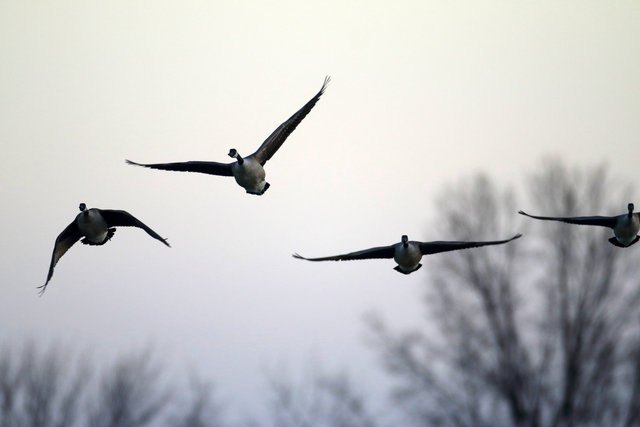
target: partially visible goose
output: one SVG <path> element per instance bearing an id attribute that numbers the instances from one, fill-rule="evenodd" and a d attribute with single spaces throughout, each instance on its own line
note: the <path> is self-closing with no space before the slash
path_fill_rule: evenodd
<path id="1" fill-rule="evenodd" d="M 521 234 L 517 234 L 510 239 L 494 241 L 433 241 L 429 242 L 409 241 L 407 235 L 403 235 L 400 243 L 393 244 L 388 246 L 375 247 L 345 254 L 325 257 L 313 258 L 307 258 L 295 253 L 293 257 L 310 261 L 339 261 L 369 259 L 384 258 L 393 258 L 398 265 L 394 269 L 399 272 L 405 274 L 409 274 L 419 269 L 422 265 L 420 261 L 423 255 L 426 255 L 449 251 L 492 245 L 504 244 L 521 237 Z"/>
<path id="2" fill-rule="evenodd" d="M 55 266 L 61 257 L 79 240 L 84 236 L 81 242 L 88 245 L 103 245 L 112 238 L 116 230 L 115 227 L 124 226 L 131 226 L 140 228 L 147 232 L 150 236 L 160 241 L 167 246 L 170 247 L 167 241 L 146 225 L 127 212 L 120 210 L 110 210 L 93 208 L 87 209 L 85 203 L 80 203 L 79 208 L 81 212 L 76 217 L 59 235 L 56 239 L 46 283 L 37 289 L 41 289 L 40 296 L 44 293 L 48 284 L 52 277 Z"/>
<path id="3" fill-rule="evenodd" d="M 530 215 L 521 210 L 517 213 L 536 219 L 558 221 L 572 224 L 600 226 L 612 228 L 615 236 L 607 240 L 611 243 L 616 246 L 624 248 L 631 246 L 639 240 L 638 232 L 640 229 L 640 213 L 633 213 L 634 209 L 634 203 L 628 203 L 628 213 L 615 216 L 595 216 L 573 217 L 551 217 Z"/>
<path id="4" fill-rule="evenodd" d="M 238 184 L 250 194 L 261 195 L 269 188 L 270 184 L 265 181 L 265 172 L 263 167 L 282 145 L 287 138 L 312 109 L 323 94 L 330 80 L 327 75 L 319 92 L 300 109 L 274 131 L 253 154 L 243 158 L 235 148 L 230 149 L 228 155 L 237 161 L 230 163 L 223 163 L 204 161 L 194 161 L 170 163 L 144 164 L 126 160 L 126 163 L 156 169 L 176 171 L 198 172 L 207 174 L 223 176 L 233 176 Z"/>

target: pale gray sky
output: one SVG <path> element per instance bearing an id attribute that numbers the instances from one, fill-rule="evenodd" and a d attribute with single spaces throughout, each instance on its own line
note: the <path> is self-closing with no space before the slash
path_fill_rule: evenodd
<path id="1" fill-rule="evenodd" d="M 607 161 L 619 177 L 636 180 L 640 146 L 640 6 L 637 2 L 387 1 L 197 2 L 63 1 L 0 1 L 0 195 L 3 223 L 0 250 L 0 339 L 45 338 L 111 354 L 153 342 L 177 367 L 188 363 L 216 382 L 222 397 L 233 405 L 263 403 L 263 368 L 284 362 L 296 370 L 311 358 L 332 367 L 346 367 L 365 388 L 379 383 L 374 356 L 362 343 L 362 313 L 377 308 L 395 325 L 413 324 L 420 319 L 419 288 L 429 277 L 428 267 L 406 277 L 393 271 L 394 262 L 308 263 L 291 258 L 291 252 L 320 256 L 393 243 L 404 233 L 417 240 L 454 239 L 429 227 L 435 196 L 443 185 L 483 169 L 504 182 L 519 180 L 549 153 L 581 166 Z M 265 168 L 271 187 L 263 197 L 249 196 L 229 178 L 148 170 L 125 165 L 124 158 L 142 162 L 201 160 L 227 161 L 229 147 L 249 155 L 279 125 L 316 93 L 328 73 L 333 79 L 324 96 Z M 171 241 L 171 250 L 136 229 L 120 229 L 110 244 L 97 248 L 77 244 L 61 259 L 44 298 L 38 298 L 35 286 L 44 284 L 54 240 L 76 214 L 79 201 L 93 207 L 126 209 Z"/>

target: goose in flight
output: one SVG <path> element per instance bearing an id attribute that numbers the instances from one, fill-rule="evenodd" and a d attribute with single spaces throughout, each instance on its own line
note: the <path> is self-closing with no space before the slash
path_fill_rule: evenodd
<path id="1" fill-rule="evenodd" d="M 265 181 L 264 165 L 276 152 L 288 137 L 313 108 L 324 92 L 330 79 L 327 75 L 321 88 L 315 96 L 287 120 L 275 129 L 272 133 L 253 154 L 243 158 L 235 148 L 231 148 L 228 155 L 236 160 L 231 163 L 223 163 L 207 161 L 194 161 L 170 163 L 144 164 L 126 160 L 128 164 L 163 170 L 197 172 L 213 175 L 226 176 L 233 176 L 238 184 L 250 194 L 261 195 L 269 188 L 270 184 Z"/>
<path id="2" fill-rule="evenodd" d="M 612 229 L 615 237 L 608 239 L 610 243 L 616 246 L 624 248 L 631 246 L 639 240 L 638 232 L 640 229 L 640 213 L 634 213 L 634 203 L 628 203 L 628 213 L 615 216 L 595 216 L 573 217 L 551 217 L 530 215 L 521 210 L 517 213 L 536 219 L 558 221 L 572 224 L 600 226 L 607 227 Z"/>
<path id="3" fill-rule="evenodd" d="M 423 255 L 426 255 L 456 250 L 492 245 L 504 244 L 521 237 L 521 234 L 517 234 L 510 239 L 495 241 L 433 241 L 429 242 L 409 241 L 407 235 L 402 235 L 401 242 L 387 246 L 376 247 L 340 255 L 314 258 L 307 258 L 295 253 L 292 257 L 312 261 L 339 261 L 384 258 L 393 258 L 398 265 L 393 269 L 404 274 L 409 274 L 419 269 L 422 265 L 420 261 Z"/>
<path id="4" fill-rule="evenodd" d="M 44 285 L 37 287 L 41 290 L 39 294 L 42 295 L 52 277 L 55 266 L 62 256 L 79 240 L 84 236 L 81 242 L 88 245 L 103 245 L 112 238 L 115 232 L 115 227 L 124 226 L 131 226 L 140 228 L 147 232 L 150 236 L 158 240 L 170 248 L 170 246 L 167 241 L 146 225 L 127 212 L 120 210 L 112 210 L 92 208 L 88 210 L 85 203 L 80 203 L 79 208 L 81 212 L 76 217 L 59 235 L 56 239 L 46 282 Z"/>

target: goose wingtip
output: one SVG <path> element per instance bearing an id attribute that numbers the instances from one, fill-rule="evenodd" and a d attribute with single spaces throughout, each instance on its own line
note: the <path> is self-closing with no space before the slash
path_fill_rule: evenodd
<path id="1" fill-rule="evenodd" d="M 41 297 L 44 293 L 48 284 L 48 282 L 40 286 L 37 286 L 36 289 L 39 289 L 38 294 L 39 297 Z"/>
<path id="2" fill-rule="evenodd" d="M 322 86 L 319 92 L 319 95 L 325 94 L 324 93 L 327 87 L 331 80 L 331 76 L 330 75 L 326 75 L 323 82 Z"/>

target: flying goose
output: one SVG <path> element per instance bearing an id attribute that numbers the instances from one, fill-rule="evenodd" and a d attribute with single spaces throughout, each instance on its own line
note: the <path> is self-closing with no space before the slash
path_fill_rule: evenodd
<path id="1" fill-rule="evenodd" d="M 638 232 L 640 229 L 640 213 L 633 213 L 634 207 L 634 203 L 628 203 L 628 213 L 615 216 L 595 216 L 573 217 L 551 217 L 530 215 L 521 210 L 517 213 L 536 219 L 558 221 L 572 224 L 600 226 L 612 228 L 615 236 L 607 240 L 611 243 L 616 246 L 624 248 L 631 246 L 639 240 Z"/>
<path id="2" fill-rule="evenodd" d="M 112 238 L 116 230 L 115 227 L 124 226 L 131 226 L 140 228 L 147 232 L 150 236 L 160 241 L 170 248 L 166 240 L 159 235 L 146 225 L 127 212 L 120 210 L 112 210 L 92 208 L 88 210 L 85 203 L 80 203 L 79 208 L 81 212 L 76 217 L 59 235 L 56 239 L 46 282 L 44 285 L 38 287 L 40 296 L 44 293 L 47 285 L 51 279 L 54 271 L 54 267 L 62 256 L 80 239 L 84 236 L 81 242 L 88 245 L 103 245 Z"/>
<path id="3" fill-rule="evenodd" d="M 314 258 L 307 258 L 295 253 L 292 257 L 311 261 L 339 261 L 384 258 L 393 258 L 398 265 L 394 269 L 399 272 L 405 274 L 409 274 L 419 269 L 422 265 L 420 261 L 423 255 L 426 255 L 449 251 L 492 245 L 504 244 L 521 237 L 521 234 L 517 234 L 510 239 L 495 241 L 473 242 L 475 241 L 435 241 L 427 242 L 409 241 L 407 235 L 402 235 L 401 242 L 387 246 L 376 247 L 340 255 Z"/>
<path id="4" fill-rule="evenodd" d="M 223 163 L 204 161 L 194 161 L 170 163 L 143 164 L 125 160 L 129 164 L 163 170 L 197 172 L 222 176 L 233 176 L 238 184 L 250 194 L 261 195 L 269 188 L 270 184 L 265 181 L 265 172 L 263 166 L 277 151 L 288 137 L 313 108 L 324 92 L 331 78 L 327 75 L 319 92 L 300 109 L 287 120 L 278 127 L 272 133 L 253 154 L 243 158 L 235 148 L 230 149 L 228 155 L 236 160 L 231 163 Z"/>

